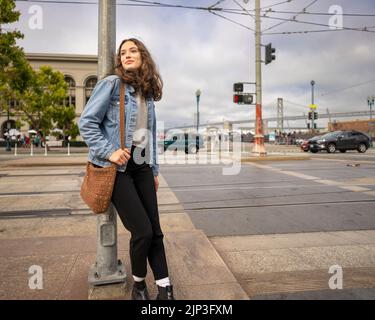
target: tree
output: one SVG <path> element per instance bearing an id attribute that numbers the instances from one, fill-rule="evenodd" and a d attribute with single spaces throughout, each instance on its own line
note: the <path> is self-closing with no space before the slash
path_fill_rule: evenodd
<path id="1" fill-rule="evenodd" d="M 54 125 L 54 119 L 59 119 L 61 113 L 65 114 L 66 112 L 64 104 L 64 100 L 67 96 L 67 85 L 61 72 L 55 71 L 50 66 L 42 66 L 39 71 L 33 71 L 32 81 L 22 94 L 17 93 L 17 99 L 19 103 L 17 109 L 22 112 L 21 119 L 29 123 L 30 127 L 47 135 Z"/>
<path id="2" fill-rule="evenodd" d="M 53 71 L 51 67 L 45 66 L 41 67 L 39 71 L 34 71 L 27 60 L 22 48 L 16 45 L 16 40 L 25 37 L 22 33 L 16 30 L 12 31 L 3 29 L 3 25 L 18 21 L 21 12 L 15 10 L 15 0 L 0 0 L 0 111 L 9 111 L 12 116 L 16 115 L 12 111 L 15 111 L 19 113 L 22 120 L 26 121 L 30 127 L 47 135 L 55 123 L 63 129 L 65 134 L 75 138 L 79 133 L 78 126 L 74 123 L 75 113 L 75 107 L 71 106 L 65 107 L 64 100 L 67 96 L 67 85 L 61 72 Z M 16 101 L 17 103 L 11 112 L 10 107 L 10 101 Z M 21 126 L 21 122 L 17 120 L 18 125 Z"/>
<path id="3" fill-rule="evenodd" d="M 9 107 L 9 102 L 15 99 L 15 90 L 22 93 L 29 84 L 32 77 L 32 69 L 25 57 L 23 49 L 16 45 L 16 40 L 24 37 L 22 33 L 16 30 L 12 31 L 7 31 L 3 29 L 3 25 L 18 21 L 20 15 L 20 11 L 15 11 L 15 2 L 12 0 L 0 0 L 0 110 L 8 111 Z"/>
<path id="4" fill-rule="evenodd" d="M 66 136 L 71 136 L 74 140 L 78 134 L 79 136 L 79 129 L 76 123 L 74 123 L 75 115 L 75 106 L 73 105 L 69 105 L 71 106 L 67 106 L 59 108 L 55 108 L 52 116 L 53 120 L 59 128 L 63 130 L 63 131 Z"/>

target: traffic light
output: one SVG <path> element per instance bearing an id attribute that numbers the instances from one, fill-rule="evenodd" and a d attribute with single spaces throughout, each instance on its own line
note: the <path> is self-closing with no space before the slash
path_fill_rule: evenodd
<path id="1" fill-rule="evenodd" d="M 310 129 L 310 123 L 307 123 L 307 129 Z"/>
<path id="2" fill-rule="evenodd" d="M 318 119 L 318 112 L 314 112 L 314 120 Z"/>
<path id="3" fill-rule="evenodd" d="M 234 94 L 233 97 L 233 102 L 239 104 L 243 104 L 243 95 L 241 94 Z"/>
<path id="4" fill-rule="evenodd" d="M 248 93 L 243 93 L 245 94 L 234 94 L 233 97 L 233 102 L 239 104 L 252 104 L 253 102 L 253 95 L 252 95 Z"/>
<path id="5" fill-rule="evenodd" d="M 253 95 L 249 94 L 244 94 L 243 97 L 243 103 L 246 104 L 252 104 L 253 100 Z"/>
<path id="6" fill-rule="evenodd" d="M 272 48 L 272 43 L 269 43 L 269 44 L 265 46 L 265 63 L 266 65 L 270 63 L 274 60 L 276 59 L 275 54 L 276 49 L 274 48 Z"/>
<path id="7" fill-rule="evenodd" d="M 314 123 L 314 129 L 317 129 L 317 125 L 318 124 Z"/>
<path id="8" fill-rule="evenodd" d="M 311 120 L 312 120 L 312 112 L 309 112 L 308 115 L 308 119 Z"/>
<path id="9" fill-rule="evenodd" d="M 243 83 L 234 83 L 233 87 L 233 91 L 236 92 L 243 92 L 243 87 L 244 89 Z"/>

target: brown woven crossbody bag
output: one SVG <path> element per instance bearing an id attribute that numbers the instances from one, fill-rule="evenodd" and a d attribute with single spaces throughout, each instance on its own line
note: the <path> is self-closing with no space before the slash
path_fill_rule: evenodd
<path id="1" fill-rule="evenodd" d="M 80 195 L 83 200 L 92 211 L 96 214 L 105 213 L 108 209 L 112 196 L 113 189 L 116 176 L 116 164 L 112 163 L 111 166 L 105 167 L 100 167 L 93 165 L 91 162 L 87 162 L 85 175 L 81 186 Z M 121 149 L 124 149 L 125 144 L 124 141 L 125 136 L 124 131 L 125 105 L 124 101 L 125 95 L 125 85 L 120 79 L 120 133 Z"/>

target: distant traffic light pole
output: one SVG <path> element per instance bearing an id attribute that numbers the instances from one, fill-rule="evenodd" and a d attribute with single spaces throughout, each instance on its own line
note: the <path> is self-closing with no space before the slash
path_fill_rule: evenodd
<path id="1" fill-rule="evenodd" d="M 255 0 L 255 22 L 256 26 L 255 31 L 255 45 L 256 53 L 255 51 L 256 65 L 256 124 L 254 140 L 254 146 L 251 152 L 259 156 L 263 156 L 266 155 L 264 144 L 264 139 L 262 123 L 262 106 L 261 73 L 261 31 L 260 8 L 260 0 Z"/>
<path id="2" fill-rule="evenodd" d="M 201 92 L 201 91 L 199 88 L 196 92 L 197 109 L 197 124 L 196 122 L 197 130 L 197 136 L 199 132 L 199 103 Z"/>
<path id="3" fill-rule="evenodd" d="M 313 80 L 311 81 L 312 95 L 311 110 L 312 114 L 311 121 L 311 129 L 313 133 L 315 128 L 314 124 L 315 114 L 315 109 L 313 108 L 314 104 L 314 89 L 315 81 Z"/>
<path id="4" fill-rule="evenodd" d="M 372 108 L 374 105 L 375 100 L 375 96 L 374 95 L 372 96 L 368 96 L 367 100 L 369 108 L 370 108 L 370 116 L 369 129 L 369 133 L 371 142 L 371 146 L 372 146 L 372 142 L 373 134 L 372 135 L 373 130 L 372 115 Z"/>

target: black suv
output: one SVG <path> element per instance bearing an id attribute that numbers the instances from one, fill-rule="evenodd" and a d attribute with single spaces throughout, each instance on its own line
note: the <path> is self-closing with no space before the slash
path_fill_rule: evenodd
<path id="1" fill-rule="evenodd" d="M 334 131 L 318 137 L 315 137 L 309 140 L 310 144 L 309 148 L 311 152 L 315 153 L 322 150 L 325 150 L 329 153 L 334 153 L 337 149 L 341 152 L 345 152 L 348 150 L 356 150 L 361 153 L 366 152 L 370 145 L 370 140 L 368 136 L 361 132 L 352 130 L 354 131 Z"/>

